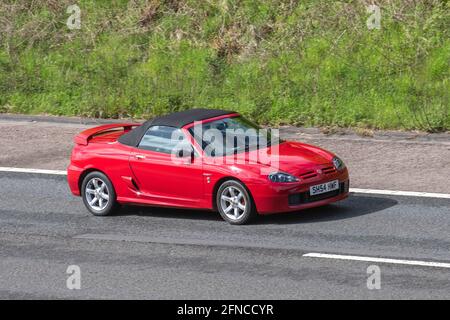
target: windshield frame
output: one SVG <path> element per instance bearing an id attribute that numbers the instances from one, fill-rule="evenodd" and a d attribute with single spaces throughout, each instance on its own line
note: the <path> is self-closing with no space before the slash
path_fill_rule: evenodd
<path id="1" fill-rule="evenodd" d="M 270 128 L 263 128 L 257 124 L 249 120 L 243 116 L 238 113 L 230 114 L 201 121 L 190 124 L 184 127 L 185 131 L 191 137 L 191 142 L 197 150 L 201 152 L 202 156 L 213 158 L 226 157 L 258 150 L 265 148 L 269 148 L 273 142 L 282 143 L 282 140 L 272 141 L 271 138 Z M 260 147 L 259 140 L 257 144 L 250 147 L 235 149 L 231 150 L 231 152 L 224 152 L 220 154 L 216 155 L 207 154 L 205 151 L 204 143 L 204 139 L 203 135 L 201 141 L 195 137 L 194 130 L 195 125 L 202 125 L 202 134 L 204 129 L 205 124 L 218 121 L 233 118 L 241 118 L 256 130 L 267 130 L 268 137 L 265 145 Z"/>

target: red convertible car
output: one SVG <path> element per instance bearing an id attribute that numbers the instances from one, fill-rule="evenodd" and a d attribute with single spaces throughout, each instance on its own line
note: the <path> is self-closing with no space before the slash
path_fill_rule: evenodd
<path id="1" fill-rule="evenodd" d="M 192 109 L 155 118 L 142 124 L 131 123 L 107 124 L 83 131 L 75 137 L 75 144 L 68 169 L 68 183 L 73 194 L 82 197 L 84 204 L 93 215 L 104 216 L 110 214 L 121 204 L 130 204 L 202 209 L 218 211 L 224 220 L 232 224 L 244 224 L 258 214 L 267 214 L 296 211 L 307 208 L 325 205 L 347 198 L 349 189 L 349 177 L 347 169 L 342 160 L 332 153 L 308 144 L 276 139 L 273 131 L 265 131 L 235 112 L 207 109 Z"/>

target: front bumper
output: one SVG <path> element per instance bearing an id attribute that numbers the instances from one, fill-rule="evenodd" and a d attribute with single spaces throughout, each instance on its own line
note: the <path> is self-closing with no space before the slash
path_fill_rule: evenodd
<path id="1" fill-rule="evenodd" d="M 349 178 L 347 170 L 331 176 L 324 177 L 305 183 L 304 182 L 283 184 L 270 183 L 248 186 L 253 196 L 257 210 L 259 214 L 269 214 L 285 212 L 291 212 L 309 208 L 321 206 L 338 201 L 342 200 L 348 197 L 349 191 Z M 334 180 L 339 180 L 340 188 L 337 190 L 314 196 L 309 196 L 309 188 L 311 186 L 327 182 Z"/>

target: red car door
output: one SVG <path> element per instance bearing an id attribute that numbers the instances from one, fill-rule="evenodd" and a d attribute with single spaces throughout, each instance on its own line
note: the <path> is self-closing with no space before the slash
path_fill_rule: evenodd
<path id="1" fill-rule="evenodd" d="M 134 149 L 130 156 L 130 165 L 141 194 L 140 197 L 156 204 L 174 206 L 197 206 L 204 201 L 203 180 L 203 171 L 202 162 L 199 157 L 190 157 L 190 156 L 174 159 L 172 152 L 178 142 L 171 139 L 174 130 L 180 130 L 172 127 L 154 126 L 149 128 L 138 147 Z"/>

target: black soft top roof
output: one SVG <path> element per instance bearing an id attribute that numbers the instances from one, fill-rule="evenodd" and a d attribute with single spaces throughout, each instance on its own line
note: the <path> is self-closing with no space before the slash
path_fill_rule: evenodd
<path id="1" fill-rule="evenodd" d="M 196 109 L 192 109 L 174 113 L 154 118 L 145 122 L 140 126 L 121 136 L 118 140 L 120 143 L 131 146 L 137 146 L 148 129 L 152 126 L 168 126 L 178 128 L 182 127 L 193 122 L 229 114 L 232 114 L 236 112 L 214 109 L 203 109 L 200 108 Z"/>

